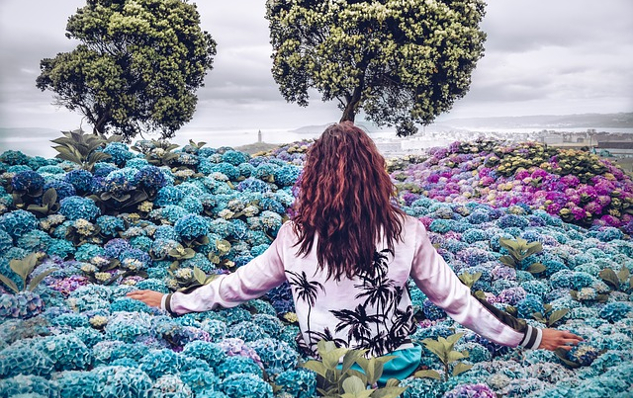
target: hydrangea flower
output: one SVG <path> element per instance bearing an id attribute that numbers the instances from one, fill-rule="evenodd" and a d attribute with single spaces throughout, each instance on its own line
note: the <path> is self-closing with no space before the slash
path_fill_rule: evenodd
<path id="1" fill-rule="evenodd" d="M 19 238 L 28 232 L 32 231 L 38 227 L 38 222 L 34 214 L 31 213 L 24 210 L 16 210 L 6 213 L 0 216 L 0 228 L 1 228 L 15 239 Z"/>
<path id="2" fill-rule="evenodd" d="M 96 205 L 94 201 L 90 199 L 78 196 L 71 196 L 61 200 L 60 204 L 61 206 L 59 212 L 69 220 L 85 219 L 91 222 L 97 220 L 96 219 L 101 213 L 100 209 Z"/>
<path id="3" fill-rule="evenodd" d="M 101 395 L 104 398 L 137 398 L 135 397 L 149 398 L 149 393 L 153 383 L 147 374 L 140 369 L 118 366 L 105 366 L 94 369 L 94 371 L 99 381 L 99 385 L 102 386 Z"/>
<path id="4" fill-rule="evenodd" d="M 259 377 L 253 374 L 241 374 L 237 373 L 227 377 L 221 382 L 221 390 L 230 397 L 235 398 L 243 398 L 254 397 L 271 398 L 273 397 L 273 393 L 271 385 L 267 383 Z"/>

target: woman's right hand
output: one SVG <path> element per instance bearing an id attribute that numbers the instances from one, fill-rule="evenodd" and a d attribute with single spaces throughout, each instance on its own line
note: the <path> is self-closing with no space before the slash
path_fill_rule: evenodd
<path id="1" fill-rule="evenodd" d="M 576 345 L 583 340 L 581 337 L 567 331 L 558 330 L 554 329 L 549 329 L 541 329 L 542 335 L 542 339 L 540 344 L 538 348 L 553 351 L 560 348 L 567 350 L 571 350 L 575 344 Z"/>

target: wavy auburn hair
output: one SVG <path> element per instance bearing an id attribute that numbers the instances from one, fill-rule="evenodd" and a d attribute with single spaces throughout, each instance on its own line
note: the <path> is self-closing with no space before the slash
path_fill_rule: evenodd
<path id="1" fill-rule="evenodd" d="M 389 248 L 393 253 L 395 241 L 401 239 L 404 217 L 404 212 L 392 204 L 391 200 L 395 195 L 395 188 L 387 171 L 384 159 L 369 136 L 362 130 L 348 121 L 328 127 L 311 148 L 308 154 L 302 176 L 298 184 L 299 191 L 293 219 L 298 237 L 299 254 L 307 255 L 312 249 L 316 238 L 316 251 L 319 269 L 327 268 L 327 279 L 333 277 L 339 281 L 343 275 L 349 278 L 365 273 L 372 274 L 373 261 L 378 239 L 384 238 Z"/>

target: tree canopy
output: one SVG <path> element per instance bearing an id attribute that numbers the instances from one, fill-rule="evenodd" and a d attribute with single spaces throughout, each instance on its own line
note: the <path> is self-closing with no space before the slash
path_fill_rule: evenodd
<path id="1" fill-rule="evenodd" d="M 136 136 L 140 131 L 160 132 L 163 138 L 169 138 L 193 116 L 197 102 L 196 90 L 203 85 L 205 75 L 212 67 L 213 57 L 216 53 L 216 44 L 209 33 L 200 29 L 200 16 L 195 5 L 179 0 L 87 0 L 87 4 L 68 19 L 67 38 L 79 40 L 80 44 L 71 52 L 57 54 L 55 58 L 44 58 L 40 64 L 41 73 L 36 82 L 38 89 L 55 91 L 57 103 L 71 110 L 83 113 L 94 128 L 94 133 L 105 134 L 115 132 L 129 138 Z"/>
<path id="2" fill-rule="evenodd" d="M 363 110 L 369 119 L 379 125 L 396 125 L 398 135 L 410 135 L 417 131 L 415 123 L 429 124 L 441 113 L 449 110 L 455 101 L 465 95 L 469 88 L 472 74 L 478 60 L 483 56 L 485 35 L 478 27 L 485 13 L 485 3 L 480 0 L 278 0 L 267 0 L 267 17 L 269 21 L 271 42 L 273 47 L 273 76 L 286 100 L 307 107 L 310 88 L 321 92 L 323 101 L 337 100 L 343 113 L 341 120 L 353 120 L 359 111 Z"/>

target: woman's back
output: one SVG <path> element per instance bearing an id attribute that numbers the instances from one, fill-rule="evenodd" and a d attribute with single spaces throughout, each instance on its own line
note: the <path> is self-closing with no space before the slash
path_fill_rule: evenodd
<path id="1" fill-rule="evenodd" d="M 413 319 L 413 309 L 407 285 L 416 251 L 417 243 L 422 240 L 420 234 L 423 230 L 420 222 L 412 217 L 405 217 L 402 240 L 397 241 L 392 251 L 385 242 L 377 244 L 374 252 L 371 272 L 363 272 L 350 279 L 344 276 L 339 280 L 327 277 L 327 268 L 316 269 L 317 258 L 315 247 L 305 256 L 298 255 L 296 245 L 298 238 L 291 223 L 284 225 L 278 235 L 280 255 L 288 279 L 291 285 L 297 313 L 304 340 L 311 349 L 315 352 L 317 342 L 322 339 L 335 341 L 338 345 L 356 349 L 368 349 L 373 355 L 382 355 L 397 349 L 410 347 L 409 335 L 416 329 Z"/>

